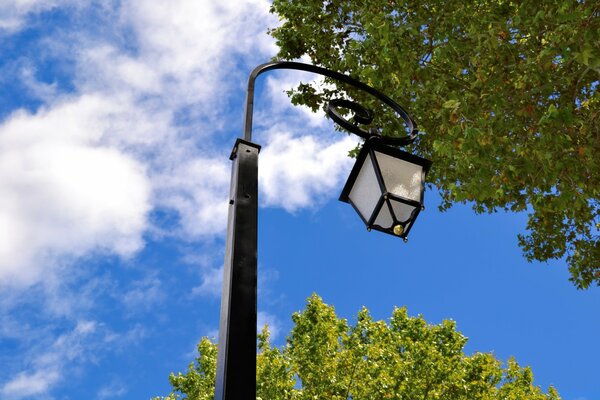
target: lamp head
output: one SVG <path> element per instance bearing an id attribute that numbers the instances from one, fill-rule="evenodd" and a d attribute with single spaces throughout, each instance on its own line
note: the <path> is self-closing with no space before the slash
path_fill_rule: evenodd
<path id="1" fill-rule="evenodd" d="M 374 229 L 406 239 L 417 217 L 424 206 L 424 189 L 425 177 L 431 166 L 432 162 L 426 159 L 386 145 L 377 137 L 372 137 L 367 140 L 358 154 L 357 159 L 346 184 L 340 196 L 340 200 L 351 204 L 365 223 L 369 230 Z"/>

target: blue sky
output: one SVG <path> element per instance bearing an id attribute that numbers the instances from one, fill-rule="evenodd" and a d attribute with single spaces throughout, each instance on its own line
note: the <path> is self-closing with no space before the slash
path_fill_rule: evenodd
<path id="1" fill-rule="evenodd" d="M 265 31 L 279 23 L 268 11 L 268 0 L 175 0 L 167 2 L 152 0 L 31 0 L 0 3 L 0 366 L 0 399 L 144 399 L 169 393 L 168 373 L 184 370 L 195 355 L 195 345 L 202 336 L 217 336 L 230 164 L 227 156 L 240 133 L 247 75 L 253 67 L 270 59 L 278 50 Z M 457 206 L 444 214 L 437 211 L 439 199 L 432 189 L 426 195 L 427 208 L 412 230 L 409 243 L 376 232 L 368 233 L 351 207 L 336 200 L 353 162 L 345 155 L 358 141 L 337 131 L 323 115 L 292 107 L 283 91 L 312 76 L 286 71 L 260 78 L 255 115 L 255 141 L 263 146 L 260 158 L 259 323 L 270 323 L 277 344 L 282 344 L 291 326 L 290 314 L 301 309 L 308 295 L 316 291 L 344 317 L 352 319 L 363 304 L 380 320 L 389 317 L 394 306 L 407 306 L 411 315 L 423 314 L 432 324 L 450 318 L 469 339 L 466 352 L 492 351 L 504 362 L 512 355 L 523 365 L 530 365 L 540 386 L 554 385 L 566 400 L 600 399 L 598 375 L 600 316 L 600 291 L 578 291 L 569 283 L 565 263 L 527 264 L 517 245 L 516 235 L 525 229 L 526 214 L 474 215 L 468 206 Z"/>

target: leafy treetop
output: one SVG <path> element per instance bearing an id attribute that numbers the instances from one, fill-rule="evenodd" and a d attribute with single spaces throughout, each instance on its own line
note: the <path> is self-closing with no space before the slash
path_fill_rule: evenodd
<path id="1" fill-rule="evenodd" d="M 429 178 L 442 194 L 442 211 L 457 202 L 470 202 L 476 212 L 493 212 L 499 209 L 529 212 L 527 232 L 518 238 L 527 260 L 544 261 L 566 257 L 572 280 L 579 289 L 600 284 L 600 97 L 598 90 L 600 71 L 600 7 L 597 1 L 480 0 L 467 2 L 459 0 L 273 0 L 272 11 L 280 16 L 283 25 L 270 31 L 279 46 L 278 58 L 287 60 L 308 56 L 314 64 L 346 73 L 381 90 L 408 108 L 423 132 L 413 150 L 435 161 Z M 318 108 L 334 93 L 330 90 L 303 84 L 294 93 L 293 101 Z M 391 116 L 381 115 L 379 123 L 385 135 L 398 135 L 398 127 L 393 124 Z"/>
<path id="2" fill-rule="evenodd" d="M 455 322 L 445 321 L 438 325 L 428 325 L 422 317 L 409 317 L 405 308 L 395 309 L 389 322 L 374 321 L 365 307 L 358 314 L 356 324 L 350 326 L 346 320 L 338 318 L 333 307 L 326 304 L 317 295 L 308 298 L 306 309 L 293 315 L 294 326 L 285 346 L 280 348 L 271 346 L 267 327 L 259 337 L 257 367 L 257 400 L 372 400 L 392 399 L 465 400 L 511 400 L 559 400 L 559 395 L 551 386 L 546 393 L 533 384 L 533 376 L 530 368 L 521 368 L 512 358 L 504 368 L 492 354 L 478 353 L 468 356 L 462 351 L 468 339 L 455 330 Z M 167 397 L 158 397 L 153 400 L 212 400 L 215 380 L 216 358 L 216 345 L 204 337 L 198 346 L 199 357 L 189 365 L 187 373 L 169 376 L 173 390 Z"/>

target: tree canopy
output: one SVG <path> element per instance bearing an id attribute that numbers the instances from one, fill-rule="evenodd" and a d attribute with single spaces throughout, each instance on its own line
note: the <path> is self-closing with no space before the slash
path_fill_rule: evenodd
<path id="1" fill-rule="evenodd" d="M 314 64 L 348 74 L 380 90 L 407 107 L 422 132 L 412 150 L 435 161 L 429 179 L 441 192 L 443 210 L 458 202 L 470 202 L 476 212 L 526 211 L 529 216 L 526 232 L 519 236 L 519 242 L 528 261 L 566 258 L 573 282 L 579 289 L 600 284 L 600 122 L 598 85 L 600 74 L 600 7 L 597 1 L 576 0 L 538 1 L 479 0 L 468 2 L 457 0 L 273 0 L 272 11 L 280 16 L 282 24 L 270 31 L 279 46 L 278 59 L 289 60 L 307 56 Z M 293 101 L 318 108 L 335 93 L 330 89 L 303 84 L 294 92 Z M 384 114 L 378 119 L 384 135 L 399 135 L 391 116 Z"/>
<path id="2" fill-rule="evenodd" d="M 463 354 L 467 338 L 457 331 L 454 321 L 445 321 L 438 325 L 430 325 L 421 317 L 409 317 L 405 308 L 395 308 L 389 321 L 374 321 L 365 307 L 359 312 L 354 325 L 336 315 L 333 307 L 324 303 L 320 297 L 314 295 L 309 298 L 305 309 L 293 315 L 294 326 L 284 346 L 280 348 L 271 346 L 267 327 L 259 336 L 257 366 L 257 400 L 348 400 L 376 399 L 481 400 L 504 399 L 553 400 L 561 398 L 552 386 L 546 393 L 533 384 L 533 374 L 529 368 L 522 368 L 511 358 L 505 367 L 490 353 L 476 353 L 470 356 Z M 217 345 L 204 337 L 198 345 L 198 358 L 190 364 L 186 373 L 171 374 L 169 378 L 173 389 L 169 395 L 153 400 L 213 400 L 214 391 Z"/>

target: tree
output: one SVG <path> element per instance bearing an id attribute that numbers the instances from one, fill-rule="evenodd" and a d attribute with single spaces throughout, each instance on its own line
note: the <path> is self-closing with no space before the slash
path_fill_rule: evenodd
<path id="1" fill-rule="evenodd" d="M 439 190 L 443 199 L 440 209 L 444 210 L 458 202 L 469 202 L 476 212 L 528 211 L 527 233 L 519 235 L 519 242 L 528 261 L 566 258 L 573 282 L 579 289 L 600 284 L 600 113 L 598 87 L 600 72 L 600 7 L 597 1 L 578 0 L 544 1 L 479 0 L 468 2 L 457 0 L 273 0 L 272 11 L 279 15 L 283 25 L 270 31 L 279 46 L 278 59 L 290 60 L 306 56 L 315 64 L 348 74 L 379 89 L 406 106 L 416 120 L 422 134 L 411 150 L 435 160 L 429 179 Z M 321 108 L 333 94 L 330 89 L 303 84 L 293 94 L 293 102 Z M 389 113 L 380 115 L 379 124 L 384 135 L 399 135 Z M 369 104 L 379 115 L 378 105 Z"/>
<path id="2" fill-rule="evenodd" d="M 504 368 L 492 354 L 478 353 L 468 356 L 462 351 L 468 339 L 457 331 L 454 321 L 445 321 L 438 325 L 428 325 L 422 317 L 409 317 L 405 308 L 395 308 L 389 323 L 373 320 L 366 308 L 359 311 L 355 325 L 349 325 L 346 320 L 338 318 L 333 307 L 326 304 L 316 294 L 308 299 L 305 310 L 292 315 L 294 326 L 283 348 L 271 346 L 267 327 L 259 337 L 257 367 L 257 400 L 348 400 L 377 399 L 481 400 L 504 399 L 552 400 L 560 399 L 555 389 L 550 387 L 546 395 L 533 384 L 533 376 L 529 368 L 521 368 L 512 358 Z M 154 400 L 207 400 L 213 398 L 216 363 L 216 345 L 204 337 L 198 346 L 199 356 L 189 366 L 186 374 L 169 375 L 173 393 Z"/>

